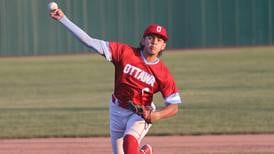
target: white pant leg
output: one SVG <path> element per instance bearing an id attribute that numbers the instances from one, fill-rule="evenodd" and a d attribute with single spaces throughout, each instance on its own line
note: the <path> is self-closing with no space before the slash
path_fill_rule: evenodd
<path id="1" fill-rule="evenodd" d="M 140 145 L 141 141 L 148 132 L 150 127 L 153 125 L 151 124 L 149 124 L 145 122 L 145 120 L 136 114 L 133 114 L 130 118 L 127 124 L 127 126 L 125 134 L 126 135 L 128 134 L 134 136 L 137 140 Z"/>
<path id="2" fill-rule="evenodd" d="M 109 111 L 110 111 L 109 115 L 110 123 L 110 133 L 111 137 L 112 149 L 113 154 L 124 154 L 123 149 L 123 137 L 128 134 L 134 136 L 137 140 L 140 145 L 141 141 L 147 133 L 151 125 L 146 123 L 143 118 L 142 118 L 136 114 L 115 104 L 110 99 Z"/>
<path id="3" fill-rule="evenodd" d="M 124 154 L 123 147 L 123 137 L 124 133 L 115 132 L 111 132 L 111 136 L 112 150 L 112 154 Z"/>
<path id="4" fill-rule="evenodd" d="M 123 139 L 127 124 L 129 117 L 134 114 L 130 111 L 120 107 L 117 105 L 116 105 L 110 101 L 110 105 L 109 111 L 110 111 L 109 115 L 110 123 L 110 132 L 112 147 L 112 153 L 115 154 L 124 154 L 123 149 Z"/>

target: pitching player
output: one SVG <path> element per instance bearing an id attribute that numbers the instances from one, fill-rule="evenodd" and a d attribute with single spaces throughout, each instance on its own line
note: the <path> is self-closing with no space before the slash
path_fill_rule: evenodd
<path id="1" fill-rule="evenodd" d="M 152 147 L 147 144 L 143 146 L 139 149 L 140 142 L 144 137 L 153 123 L 161 119 L 172 117 L 178 112 L 178 105 L 182 102 L 174 80 L 167 67 L 160 58 L 161 54 L 166 47 L 168 36 L 166 29 L 162 26 L 155 24 L 149 25 L 145 30 L 142 38 L 140 41 L 140 47 L 136 48 L 129 45 L 117 42 L 104 41 L 90 37 L 90 36 L 77 26 L 65 16 L 61 9 L 58 9 L 50 12 L 50 16 L 54 19 L 60 22 L 77 38 L 88 47 L 93 49 L 99 54 L 105 57 L 107 61 L 111 62 L 115 68 L 115 82 L 114 91 L 109 102 L 110 110 L 109 114 L 110 122 L 110 131 L 113 154 L 139 154 L 141 153 L 152 154 Z M 152 103 L 154 94 L 158 92 L 162 93 L 166 106 L 159 110 L 156 110 L 155 105 Z"/>

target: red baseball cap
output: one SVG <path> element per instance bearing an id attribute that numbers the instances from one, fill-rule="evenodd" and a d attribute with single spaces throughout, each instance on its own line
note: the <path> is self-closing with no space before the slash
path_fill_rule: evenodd
<path id="1" fill-rule="evenodd" d="M 155 34 L 160 36 L 166 41 L 168 40 L 168 36 L 166 28 L 160 25 L 156 24 L 152 24 L 148 26 L 145 30 L 143 36 L 144 37 L 150 34 Z"/>

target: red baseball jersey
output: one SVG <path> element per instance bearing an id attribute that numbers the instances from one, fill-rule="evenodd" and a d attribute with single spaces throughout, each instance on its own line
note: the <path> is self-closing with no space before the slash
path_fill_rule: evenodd
<path id="1" fill-rule="evenodd" d="M 141 51 L 137 48 L 132 47 L 126 44 L 115 42 L 109 42 L 109 46 L 113 63 L 115 67 L 115 83 L 114 96 L 120 101 L 120 105 L 126 107 L 129 100 L 133 101 L 136 105 L 150 105 L 153 99 L 153 93 L 161 92 L 162 96 L 165 98 L 169 96 L 178 92 L 174 79 L 165 65 L 163 61 L 159 60 L 154 63 L 147 63 Z"/>

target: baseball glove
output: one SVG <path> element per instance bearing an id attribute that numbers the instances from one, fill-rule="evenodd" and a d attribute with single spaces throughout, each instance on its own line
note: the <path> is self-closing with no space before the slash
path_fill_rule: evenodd
<path id="1" fill-rule="evenodd" d="M 129 101 L 129 110 L 130 110 L 140 116 L 149 124 L 153 123 L 151 121 L 151 114 L 153 109 L 151 108 L 153 107 L 147 106 L 143 106 L 145 105 L 139 106 L 141 105 L 136 105 L 131 101 Z"/>

